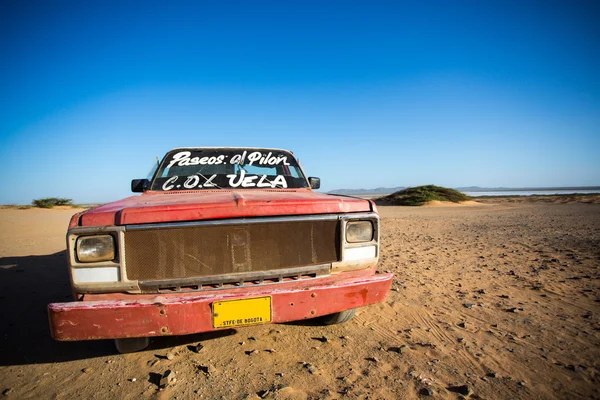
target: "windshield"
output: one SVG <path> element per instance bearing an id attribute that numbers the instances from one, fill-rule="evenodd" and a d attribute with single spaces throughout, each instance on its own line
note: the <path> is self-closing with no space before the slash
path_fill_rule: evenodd
<path id="1" fill-rule="evenodd" d="M 162 161 L 151 185 L 151 190 L 159 191 L 182 190 L 263 188 L 304 188 L 309 187 L 307 181 L 295 159 L 289 152 L 281 150 L 259 149 L 177 149 L 168 153 Z"/>

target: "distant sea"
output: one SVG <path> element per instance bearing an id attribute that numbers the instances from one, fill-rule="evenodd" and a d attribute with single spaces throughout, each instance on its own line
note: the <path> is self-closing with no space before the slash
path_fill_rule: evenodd
<path id="1" fill-rule="evenodd" d="M 600 190 L 581 190 L 573 189 L 571 190 L 523 190 L 495 191 L 463 191 L 461 192 L 471 197 L 490 196 L 520 196 L 543 195 L 564 195 L 577 193 L 586 194 L 600 194 Z"/>

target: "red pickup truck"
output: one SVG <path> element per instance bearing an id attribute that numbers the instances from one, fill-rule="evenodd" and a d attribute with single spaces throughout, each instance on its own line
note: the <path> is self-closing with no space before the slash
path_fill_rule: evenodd
<path id="1" fill-rule="evenodd" d="M 50 333 L 57 340 L 115 339 L 118 351 L 127 352 L 144 349 L 152 336 L 181 335 L 266 323 L 278 323 L 319 317 L 324 324 L 344 322 L 352 318 L 357 307 L 384 301 L 390 290 L 393 274 L 375 274 L 379 253 L 379 219 L 375 204 L 370 200 L 317 193 L 321 180 L 311 177 L 307 178 L 291 152 L 279 149 L 247 148 L 180 148 L 170 151 L 154 168 L 149 179 L 132 180 L 132 191 L 142 194 L 87 210 L 72 217 L 67 234 L 68 267 L 75 302 L 49 304 Z"/>

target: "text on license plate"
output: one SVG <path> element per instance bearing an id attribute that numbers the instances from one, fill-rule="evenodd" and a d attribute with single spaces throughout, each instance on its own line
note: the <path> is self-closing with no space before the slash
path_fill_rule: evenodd
<path id="1" fill-rule="evenodd" d="M 272 313 L 271 300 L 269 295 L 264 297 L 255 298 L 221 301 L 212 303 L 212 316 L 214 328 L 224 328 L 258 324 L 270 322 Z"/>

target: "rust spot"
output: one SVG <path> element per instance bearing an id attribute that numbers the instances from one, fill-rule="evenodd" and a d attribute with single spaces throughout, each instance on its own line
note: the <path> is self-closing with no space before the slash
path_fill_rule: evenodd
<path id="1" fill-rule="evenodd" d="M 163 326 L 161 329 L 161 333 L 164 334 L 168 334 L 169 332 L 169 330 L 167 326 Z"/>
<path id="2" fill-rule="evenodd" d="M 364 288 L 357 292 L 350 292 L 345 295 L 345 297 L 350 297 L 348 298 L 356 297 L 357 295 L 361 297 L 364 305 L 367 301 L 367 298 L 369 291 L 367 288 Z"/>
<path id="3" fill-rule="evenodd" d="M 360 292 L 361 297 L 362 295 L 363 303 L 366 303 L 367 300 L 368 290 L 367 288 L 363 288 Z"/>
<path id="4" fill-rule="evenodd" d="M 310 311 L 311 315 L 317 314 L 316 313 L 316 311 L 314 310 L 312 310 Z"/>
<path id="5" fill-rule="evenodd" d="M 318 295 L 317 294 L 313 292 L 311 295 L 312 298 L 314 298 Z"/>

